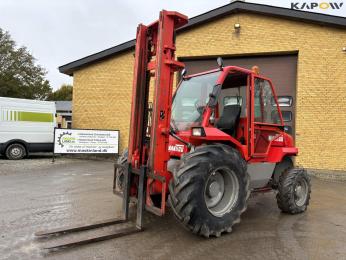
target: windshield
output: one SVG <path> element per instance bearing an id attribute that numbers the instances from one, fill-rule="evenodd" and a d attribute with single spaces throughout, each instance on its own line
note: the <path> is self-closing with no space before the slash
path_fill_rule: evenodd
<path id="1" fill-rule="evenodd" d="M 205 107 L 209 100 L 209 95 L 212 91 L 220 74 L 220 71 L 215 72 L 198 76 L 187 79 L 181 82 L 181 84 L 176 93 L 173 101 L 171 121 L 174 126 L 177 130 L 186 130 L 194 126 L 200 125 L 202 119 L 202 115 Z"/>

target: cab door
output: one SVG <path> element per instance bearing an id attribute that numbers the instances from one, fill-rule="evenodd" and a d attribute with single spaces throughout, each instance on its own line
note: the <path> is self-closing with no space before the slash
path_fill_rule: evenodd
<path id="1" fill-rule="evenodd" d="M 282 117 L 277 104 L 277 100 L 272 83 L 269 79 L 257 75 L 253 75 L 251 93 L 252 106 L 251 107 L 251 130 L 250 128 L 252 142 L 251 143 L 251 155 L 255 158 L 263 158 L 263 161 L 268 155 L 269 149 L 273 142 L 279 138 L 280 138 L 279 131 L 279 127 L 283 127 Z"/>

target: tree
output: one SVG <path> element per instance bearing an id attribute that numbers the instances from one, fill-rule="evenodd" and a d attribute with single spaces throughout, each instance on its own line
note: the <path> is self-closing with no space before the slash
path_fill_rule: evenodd
<path id="1" fill-rule="evenodd" d="M 72 99 L 73 86 L 71 85 L 63 84 L 59 89 L 53 92 L 48 96 L 47 100 L 62 101 L 71 101 Z"/>
<path id="2" fill-rule="evenodd" d="M 47 73 L 45 69 L 35 63 L 35 59 L 29 52 L 26 47 L 17 47 L 15 41 L 11 39 L 10 34 L 0 28 L 0 96 L 8 97 L 45 100 L 52 91 L 48 80 L 44 79 Z"/>

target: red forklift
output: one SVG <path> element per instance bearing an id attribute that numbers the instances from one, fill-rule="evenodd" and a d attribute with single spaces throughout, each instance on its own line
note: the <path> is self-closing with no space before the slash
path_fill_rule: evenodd
<path id="1" fill-rule="evenodd" d="M 137 201 L 137 214 L 136 225 L 116 233 L 51 247 L 49 249 L 78 245 L 121 236 L 143 230 L 142 221 L 143 209 L 159 216 L 165 215 L 167 202 L 179 222 L 194 233 L 205 237 L 214 236 L 218 237 L 224 233 L 231 232 L 234 224 L 239 223 L 241 214 L 245 211 L 250 194 L 275 190 L 279 209 L 284 213 L 295 214 L 305 212 L 309 203 L 311 188 L 310 179 L 305 170 L 294 167 L 292 157 L 296 156 L 298 151 L 291 136 L 285 132 L 282 116 L 272 81 L 259 73 L 259 69 L 255 66 L 250 70 L 234 66 L 224 66 L 221 58 L 217 58 L 216 69 L 188 76 L 183 64 L 175 59 L 175 29 L 184 26 L 188 21 L 187 17 L 179 13 L 162 10 L 159 20 L 147 26 L 140 24 L 137 31 L 129 144 L 128 148 L 115 165 L 113 192 L 123 197 L 123 218 L 82 226 L 39 232 L 38 236 L 47 236 L 78 231 L 120 223 L 128 220 L 130 199 Z M 173 94 L 173 80 L 177 71 L 181 71 L 180 82 Z M 148 105 L 152 99 L 152 108 Z"/>

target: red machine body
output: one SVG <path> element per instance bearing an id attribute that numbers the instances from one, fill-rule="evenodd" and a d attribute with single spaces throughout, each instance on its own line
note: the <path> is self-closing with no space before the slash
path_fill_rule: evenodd
<path id="1" fill-rule="evenodd" d="M 242 155 L 244 159 L 250 163 L 261 162 L 270 162 L 275 163 L 279 162 L 286 156 L 297 155 L 298 149 L 294 145 L 293 137 L 284 132 L 284 126 L 281 112 L 276 95 L 274 85 L 270 79 L 260 75 L 255 71 L 242 68 L 235 66 L 229 66 L 222 68 L 220 75 L 214 84 L 223 85 L 226 78 L 231 72 L 239 72 L 248 75 L 248 83 L 246 92 L 248 93 L 247 98 L 251 101 L 247 103 L 248 114 L 239 123 L 237 133 L 243 132 L 242 136 L 232 137 L 215 127 L 210 121 L 211 114 L 213 113 L 213 109 L 207 106 L 203 114 L 203 118 L 200 127 L 203 127 L 206 136 L 193 136 L 190 130 L 179 132 L 179 136 L 186 141 L 195 145 L 199 145 L 204 143 L 219 142 L 227 143 L 236 147 Z M 254 82 L 255 78 L 262 79 L 269 82 L 273 95 L 274 101 L 278 110 L 279 122 L 276 124 L 257 122 L 255 120 L 254 106 L 251 105 L 254 103 Z M 257 150 L 261 150 L 263 152 L 256 152 L 256 134 L 256 130 L 266 131 L 266 136 L 271 135 L 276 136 L 265 145 L 258 144 Z M 184 146 L 184 152 L 177 152 L 171 147 L 177 144 L 181 145 L 181 143 L 172 137 L 170 138 L 171 156 L 180 156 L 187 151 Z M 184 77 L 187 79 L 198 76 L 209 74 L 221 70 L 217 69 Z M 246 140 L 244 145 L 238 140 L 242 137 Z M 219 117 L 219 112 L 217 108 L 215 118 Z"/>
<path id="2" fill-rule="evenodd" d="M 146 209 L 158 215 L 164 215 L 169 180 L 173 177 L 167 165 L 171 158 L 179 159 L 185 153 L 189 152 L 191 148 L 204 144 L 216 143 L 225 143 L 237 149 L 249 164 L 264 162 L 277 163 L 287 156 L 295 156 L 299 151 L 294 145 L 292 137 L 284 132 L 284 127 L 281 112 L 271 80 L 258 74 L 258 70 L 249 70 L 234 66 L 229 66 L 189 76 L 183 76 L 183 82 L 194 78 L 217 73 L 213 88 L 220 92 L 229 77 L 237 77 L 246 82 L 246 113 L 239 121 L 235 135 L 231 135 L 217 128 L 215 123 L 211 118 L 219 118 L 221 112 L 218 104 L 213 106 L 206 102 L 198 123 L 191 124 L 188 128 L 174 129 L 174 137 L 170 136 L 172 126 L 171 125 L 173 96 L 173 82 L 174 72 L 182 69 L 185 65 L 175 60 L 174 30 L 187 23 L 187 17 L 176 12 L 161 11 L 159 20 L 147 26 L 141 24 L 138 26 L 136 47 L 130 131 L 128 160 L 131 164 L 133 169 L 139 169 L 143 166 L 147 167 L 146 202 Z M 264 82 L 269 85 L 272 92 L 272 102 L 277 108 L 277 120 L 275 124 L 257 121 L 256 114 L 259 110 L 264 115 L 264 104 L 258 101 L 258 97 L 266 93 L 257 92 L 255 97 L 255 87 Z M 153 93 L 153 104 L 152 113 L 149 113 L 148 103 L 149 99 L 149 93 Z M 199 136 L 193 136 L 192 129 L 197 127 L 204 133 Z M 131 195 L 136 195 L 136 181 L 131 186 Z M 205 93 L 204 99 L 212 99 L 212 93 Z M 150 84 L 150 79 L 154 79 L 154 85 Z M 179 92 L 180 84 L 176 90 Z M 259 109 L 256 113 L 255 106 Z M 154 87 L 150 91 L 150 86 Z"/>

